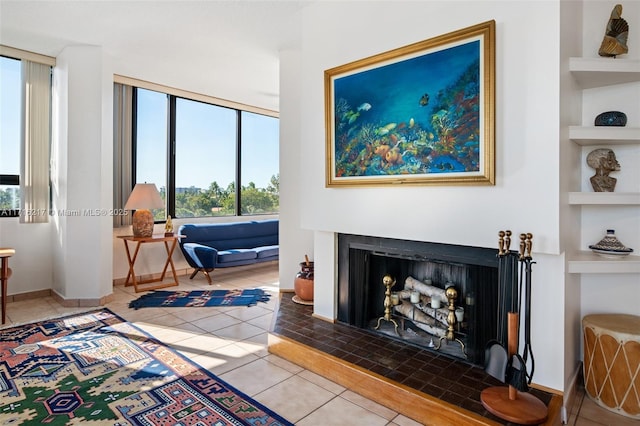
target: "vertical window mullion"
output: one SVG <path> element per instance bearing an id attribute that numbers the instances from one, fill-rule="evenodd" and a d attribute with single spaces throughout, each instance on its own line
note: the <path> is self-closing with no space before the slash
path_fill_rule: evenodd
<path id="1" fill-rule="evenodd" d="M 176 121 L 176 96 L 170 95 L 168 100 L 169 104 L 168 113 L 168 127 L 167 134 L 168 138 L 167 145 L 167 153 L 168 157 L 167 166 L 167 200 L 167 214 L 176 217 L 176 204 L 175 200 L 176 192 Z"/>
<path id="2" fill-rule="evenodd" d="M 132 95 L 132 123 L 131 127 L 132 131 L 131 140 L 131 173 L 132 179 L 131 184 L 133 189 L 137 181 L 137 174 L 136 176 L 137 168 L 137 130 L 138 126 L 137 122 L 138 118 L 138 88 L 134 88 Z"/>
<path id="3" fill-rule="evenodd" d="M 241 147 L 242 143 L 242 116 L 240 110 L 236 110 L 236 174 L 235 178 L 236 182 L 236 215 L 241 217 L 242 213 L 242 199 L 241 195 L 242 189 L 241 168 L 242 160 L 242 151 Z"/>

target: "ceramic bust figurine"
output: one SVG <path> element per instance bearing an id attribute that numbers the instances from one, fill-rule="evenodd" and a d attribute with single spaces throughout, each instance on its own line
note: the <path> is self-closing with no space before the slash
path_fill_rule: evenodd
<path id="1" fill-rule="evenodd" d="M 617 179 L 609 176 L 610 172 L 620 170 L 620 165 L 617 160 L 614 152 L 610 149 L 606 149 L 602 148 L 591 151 L 588 155 L 586 160 L 588 165 L 596 170 L 596 174 L 589 179 L 595 192 L 613 192 L 617 181 Z"/>

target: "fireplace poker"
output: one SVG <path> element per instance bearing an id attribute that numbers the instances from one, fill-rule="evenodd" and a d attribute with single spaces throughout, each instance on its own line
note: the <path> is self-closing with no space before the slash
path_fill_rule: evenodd
<path id="1" fill-rule="evenodd" d="M 504 345 L 506 345 L 507 335 L 507 313 L 510 308 L 512 300 L 510 300 L 512 290 L 508 284 L 512 282 L 514 274 L 514 269 L 510 249 L 511 238 L 512 232 L 509 230 L 499 232 L 500 241 L 501 245 L 499 249 L 499 284 L 498 293 L 499 297 L 498 304 L 499 311 L 498 320 L 498 340 Z"/>
<path id="2" fill-rule="evenodd" d="M 526 300 L 525 315 L 525 330 L 523 359 L 526 364 L 529 357 L 531 358 L 531 371 L 527 374 L 528 378 L 528 383 L 530 384 L 532 380 L 535 368 L 535 362 L 531 344 L 531 285 L 532 265 L 533 263 L 531 253 L 533 235 L 530 233 L 526 233 L 526 249 L 525 262 L 526 266 L 525 269 L 526 276 L 525 283 L 526 288 L 525 293 Z"/>
<path id="3" fill-rule="evenodd" d="M 503 300 L 504 296 L 503 291 L 504 291 L 503 286 L 504 275 L 503 271 L 504 245 L 504 240 L 505 232 L 501 230 L 498 234 L 499 235 L 498 248 L 498 295 L 497 306 L 498 304 L 497 327 L 496 334 L 498 341 L 499 339 L 502 345 L 505 342 L 502 340 L 503 328 Z"/>

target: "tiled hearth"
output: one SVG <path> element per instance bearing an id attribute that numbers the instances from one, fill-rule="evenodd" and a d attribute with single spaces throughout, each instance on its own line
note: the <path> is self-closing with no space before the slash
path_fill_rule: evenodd
<path id="1" fill-rule="evenodd" d="M 269 350 L 310 370 L 323 375 L 376 401 L 425 424 L 438 424 L 434 412 L 438 413 L 440 420 L 462 425 L 467 424 L 510 424 L 488 412 L 481 403 L 480 396 L 484 388 L 503 385 L 478 367 L 431 351 L 407 345 L 366 330 L 339 323 L 334 324 L 312 317 L 313 307 L 297 304 L 292 301 L 293 293 L 283 293 L 269 338 Z M 560 424 L 559 413 L 562 397 L 532 388 L 531 393 L 549 406 L 549 419 L 546 424 Z"/>

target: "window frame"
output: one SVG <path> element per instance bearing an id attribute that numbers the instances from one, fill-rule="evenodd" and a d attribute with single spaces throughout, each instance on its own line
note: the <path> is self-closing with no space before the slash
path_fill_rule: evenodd
<path id="1" fill-rule="evenodd" d="M 20 61 L 21 63 L 26 60 L 50 66 L 53 71 L 56 65 L 56 58 L 23 50 L 0 44 L 0 56 Z M 15 186 L 20 186 L 21 174 L 0 174 L 0 185 Z M 0 209 L 0 218 L 7 217 L 20 217 L 20 209 Z M 20 140 L 20 149 L 22 149 L 25 140 Z M 49 187 L 49 197 L 51 197 L 51 187 Z M 24 122 L 20 124 L 24 127 Z"/>
<path id="2" fill-rule="evenodd" d="M 13 186 L 18 187 L 18 193 L 20 188 L 20 174 L 0 174 L 0 185 Z M 0 209 L 0 217 L 19 217 L 20 211 L 19 207 L 16 209 Z M 20 67 L 22 67 L 22 59 L 2 54 L 0 54 L 1 57 L 20 62 Z M 22 149 L 22 144 L 25 142 L 21 140 L 19 142 L 19 148 Z M 22 109 L 22 103 L 20 100 L 20 106 Z M 20 123 L 20 126 L 23 126 L 23 123 Z"/>
<path id="3" fill-rule="evenodd" d="M 166 144 L 167 168 L 167 174 L 165 208 L 165 220 L 155 220 L 155 223 L 165 223 L 167 216 L 180 219 L 187 218 L 176 216 L 176 127 L 177 100 L 182 99 L 189 101 L 198 102 L 216 107 L 230 109 L 235 111 L 235 123 L 236 127 L 235 138 L 235 171 L 234 176 L 235 194 L 234 213 L 222 217 L 233 217 L 265 215 L 274 215 L 279 214 L 279 202 L 277 212 L 255 213 L 242 213 L 242 118 L 243 112 L 261 115 L 279 120 L 278 114 L 272 111 L 257 108 L 204 96 L 188 96 L 192 93 L 173 90 L 154 84 L 132 84 L 129 78 L 126 83 L 116 78 L 116 82 L 131 85 L 133 89 L 132 110 L 131 166 L 133 185 L 137 182 L 137 160 L 136 156 L 138 143 L 137 139 L 138 117 L 138 90 L 143 89 L 157 92 L 167 96 L 167 139 Z M 196 218 L 214 218 L 223 216 L 196 216 Z M 279 168 L 274 174 L 279 176 Z"/>

